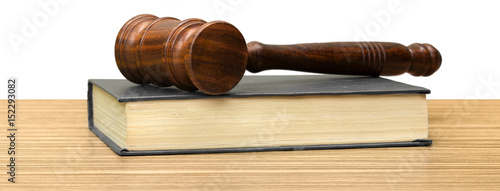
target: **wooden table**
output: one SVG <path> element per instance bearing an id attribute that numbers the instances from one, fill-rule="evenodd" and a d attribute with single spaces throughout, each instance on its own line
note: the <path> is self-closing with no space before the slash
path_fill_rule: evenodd
<path id="1" fill-rule="evenodd" d="M 287 189 L 334 190 L 346 189 L 351 190 L 425 190 L 429 189 L 438 190 L 472 189 L 477 190 L 500 190 L 500 100 L 493 101 L 463 100 L 429 100 L 430 137 L 435 143 L 430 147 L 359 149 L 246 153 L 121 157 L 112 152 L 107 146 L 88 130 L 86 100 L 17 100 L 17 127 L 16 184 L 7 182 L 8 161 L 7 150 L 10 141 L 6 138 L 7 134 L 6 100 L 0 100 L 0 116 L 4 116 L 4 122 L 1 123 L 2 135 L 0 139 L 1 191 L 22 190 L 53 190 L 58 189 L 107 190 L 111 189 L 130 190 L 158 189 L 217 190 L 227 189 L 234 190 Z"/>

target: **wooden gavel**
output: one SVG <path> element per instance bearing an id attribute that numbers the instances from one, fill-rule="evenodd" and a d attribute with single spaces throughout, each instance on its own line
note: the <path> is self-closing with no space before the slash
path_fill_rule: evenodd
<path id="1" fill-rule="evenodd" d="M 125 78 L 132 82 L 139 84 L 151 83 L 158 86 L 169 86 L 174 85 L 182 90 L 193 91 L 200 90 L 205 93 L 215 95 L 222 94 L 232 89 L 243 77 L 245 70 L 252 72 L 258 72 L 270 69 L 281 69 L 329 74 L 343 74 L 384 76 L 399 75 L 407 72 L 415 76 L 429 76 L 439 69 L 441 62 L 441 54 L 432 45 L 415 43 L 407 47 L 398 43 L 380 42 L 340 42 L 285 45 L 268 45 L 257 42 L 246 43 L 240 31 L 232 25 L 223 21 L 217 21 L 207 22 L 200 19 L 189 19 L 181 21 L 175 18 L 169 17 L 159 18 L 153 15 L 143 14 L 134 17 L 124 24 L 117 37 L 115 47 L 115 57 L 118 68 Z"/>

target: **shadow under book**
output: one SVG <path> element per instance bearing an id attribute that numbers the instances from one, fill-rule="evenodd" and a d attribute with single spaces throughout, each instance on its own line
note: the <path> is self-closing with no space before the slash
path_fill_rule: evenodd
<path id="1" fill-rule="evenodd" d="M 197 92 L 186 92 L 173 87 L 160 87 L 149 85 L 137 85 L 126 80 L 90 79 L 88 86 L 88 106 L 89 128 L 115 152 L 119 155 L 194 154 L 203 153 L 305 150 L 359 148 L 422 146 L 432 145 L 432 141 L 428 139 L 428 121 L 426 96 L 431 90 L 377 77 L 329 75 L 314 75 L 312 76 L 245 76 L 236 87 L 224 95 L 212 96 Z"/>

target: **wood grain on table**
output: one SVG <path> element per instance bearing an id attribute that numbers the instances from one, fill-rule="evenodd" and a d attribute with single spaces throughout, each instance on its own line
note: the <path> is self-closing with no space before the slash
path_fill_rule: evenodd
<path id="1" fill-rule="evenodd" d="M 0 191 L 21 190 L 92 190 L 149 190 L 158 189 L 214 190 L 300 189 L 317 190 L 447 190 L 500 190 L 500 100 L 429 100 L 429 137 L 435 141 L 431 147 L 359 149 L 273 152 L 178 155 L 120 157 L 110 150 L 104 143 L 88 130 L 86 100 L 18 100 L 16 107 L 18 133 L 16 135 L 16 184 L 8 183 L 8 159 L 7 151 L 9 144 L 7 128 L 7 100 L 1 100 L 0 116 L 6 116 L 0 126 L 2 133 L 0 140 L 0 162 L 1 170 Z"/>

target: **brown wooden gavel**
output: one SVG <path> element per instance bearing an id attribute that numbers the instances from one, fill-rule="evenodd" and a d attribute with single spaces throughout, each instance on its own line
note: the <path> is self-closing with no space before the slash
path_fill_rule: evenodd
<path id="1" fill-rule="evenodd" d="M 151 83 L 158 86 L 169 86 L 174 85 L 183 90 L 192 91 L 199 90 L 205 93 L 215 95 L 222 94 L 232 89 L 241 79 L 245 71 L 256 72 L 271 69 L 281 69 L 331 74 L 343 74 L 384 76 L 399 75 L 407 72 L 415 76 L 429 76 L 439 69 L 441 62 L 441 56 L 438 50 L 429 44 L 413 44 L 407 47 L 398 43 L 382 42 L 340 42 L 285 45 L 268 45 L 257 42 L 246 43 L 240 31 L 232 25 L 223 21 L 216 21 L 208 22 L 198 19 L 189 19 L 181 21 L 175 18 L 169 17 L 159 18 L 153 15 L 143 14 L 134 17 L 124 24 L 117 37 L 115 47 L 115 60 L 120 71 L 129 81 L 139 84 Z"/>

